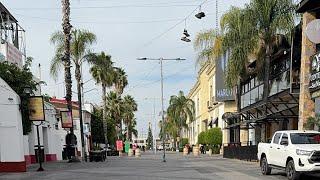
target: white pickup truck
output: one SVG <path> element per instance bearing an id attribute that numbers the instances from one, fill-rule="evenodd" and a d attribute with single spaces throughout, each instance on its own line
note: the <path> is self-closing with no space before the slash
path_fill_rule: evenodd
<path id="1" fill-rule="evenodd" d="M 267 175 L 271 174 L 272 168 L 276 169 L 285 170 L 287 176 L 289 180 L 297 180 L 303 172 L 304 174 L 313 173 L 320 173 L 320 132 L 314 131 L 303 131 L 292 130 L 288 131 L 276 131 L 272 139 L 271 143 L 258 143 L 258 152 L 257 156 L 260 161 L 260 165 L 262 174 Z"/>

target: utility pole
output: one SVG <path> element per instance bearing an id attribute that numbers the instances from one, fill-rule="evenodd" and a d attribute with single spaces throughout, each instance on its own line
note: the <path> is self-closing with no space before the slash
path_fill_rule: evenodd
<path id="1" fill-rule="evenodd" d="M 161 80 L 161 108 L 162 126 L 162 136 L 163 154 L 163 162 L 166 162 L 165 145 L 165 139 L 164 120 L 164 104 L 163 99 L 164 101 L 163 84 L 163 61 L 182 61 L 187 59 L 177 58 L 172 59 L 158 58 L 147 58 L 143 57 L 145 58 L 139 58 L 136 60 L 142 60 L 147 61 L 145 60 L 154 61 L 158 61 L 160 62 Z"/>

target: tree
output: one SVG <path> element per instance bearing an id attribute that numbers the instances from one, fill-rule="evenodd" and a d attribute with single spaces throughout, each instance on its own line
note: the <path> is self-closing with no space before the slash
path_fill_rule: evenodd
<path id="1" fill-rule="evenodd" d="M 96 36 L 92 33 L 86 30 L 81 30 L 75 29 L 71 31 L 70 52 L 70 57 L 75 67 L 75 77 L 77 84 L 77 90 L 79 106 L 80 127 L 81 133 L 81 140 L 83 153 L 85 151 L 84 142 L 83 128 L 82 105 L 82 89 L 81 91 L 82 85 L 82 74 L 81 70 L 83 62 L 91 55 L 89 47 L 96 41 Z M 61 60 L 62 55 L 65 48 L 65 44 L 63 40 L 64 34 L 60 31 L 59 31 L 52 34 L 51 39 L 52 44 L 56 45 L 56 52 L 54 57 L 51 62 L 50 73 L 52 76 L 56 78 L 61 66 L 63 64 Z"/>
<path id="2" fill-rule="evenodd" d="M 195 50 L 199 51 L 198 54 L 197 60 L 197 64 L 203 65 L 205 63 L 214 63 L 215 60 L 221 55 L 222 51 L 222 37 L 217 30 L 211 29 L 210 30 L 204 31 L 197 34 L 194 42 L 194 46 Z"/>
<path id="3" fill-rule="evenodd" d="M 247 67 L 249 58 L 253 58 L 257 60 L 257 72 L 259 76 L 264 82 L 264 90 L 263 99 L 266 101 L 270 90 L 269 84 L 271 56 L 275 53 L 275 47 L 279 44 L 282 39 L 283 35 L 289 35 L 294 25 L 294 7 L 291 0 L 252 0 L 250 4 L 243 9 L 239 8 L 233 8 L 225 14 L 223 16 L 221 22 L 223 33 L 223 48 L 226 53 L 226 51 L 230 52 L 226 75 L 226 85 L 231 88 L 236 85 L 240 78 L 245 78 L 248 72 Z"/>
<path id="4" fill-rule="evenodd" d="M 309 117 L 307 120 L 307 121 L 304 126 L 305 127 L 310 130 L 314 130 L 316 126 L 317 127 L 320 127 L 320 114 L 316 114 L 316 116 L 314 117 Z"/>
<path id="5" fill-rule="evenodd" d="M 147 144 L 147 149 L 151 149 L 153 146 L 153 137 L 151 127 L 149 123 L 148 131 Z"/>
<path id="6" fill-rule="evenodd" d="M 279 33 L 285 35 L 290 33 L 294 26 L 294 5 L 292 0 L 252 0 L 249 6 L 250 11 L 249 16 L 255 17 L 254 19 L 256 24 L 255 26 L 257 34 L 257 37 L 259 37 L 259 45 L 258 56 L 257 58 L 260 63 L 261 70 L 263 70 L 264 80 L 264 86 L 263 99 L 266 101 L 268 97 L 270 89 L 269 87 L 271 56 L 273 55 L 274 51 L 273 47 L 279 43 Z"/>
<path id="7" fill-rule="evenodd" d="M 207 144 L 206 138 L 207 140 L 206 136 L 206 132 L 201 132 L 200 134 L 199 132 L 198 139 L 198 144 L 203 144 L 203 145 Z"/>
<path id="8" fill-rule="evenodd" d="M 21 102 L 22 121 L 23 129 L 23 134 L 26 135 L 30 132 L 31 132 L 31 121 L 29 120 L 28 113 L 29 112 L 28 107 L 27 94 L 24 93 L 24 89 L 27 87 L 31 87 L 32 93 L 37 90 L 37 86 L 38 84 L 33 80 L 33 76 L 29 68 L 30 68 L 31 62 L 30 63 L 26 63 L 24 67 L 21 69 L 16 66 L 16 65 L 8 63 L 9 62 L 1 62 L 0 65 L 0 76 L 16 93 L 20 96 Z"/>
<path id="9" fill-rule="evenodd" d="M 105 143 L 105 139 L 103 127 L 103 109 L 98 108 L 94 108 L 94 109 L 91 120 L 91 129 L 92 141 L 95 143 Z"/>
<path id="10" fill-rule="evenodd" d="M 135 117 L 131 122 L 131 124 L 127 127 L 125 129 L 126 134 L 128 132 L 128 128 L 130 133 L 129 132 L 129 136 L 128 139 L 131 140 L 132 140 L 132 136 L 133 134 L 136 138 L 138 136 L 138 132 L 136 128 L 137 124 L 136 119 Z"/>
<path id="11" fill-rule="evenodd" d="M 122 116 L 124 121 L 124 123 L 126 126 L 127 127 L 131 127 L 131 128 L 127 128 L 127 139 L 129 140 L 133 140 L 131 139 L 132 135 L 131 129 L 132 127 L 131 125 L 134 119 L 134 112 L 136 112 L 138 110 L 137 107 L 138 106 L 136 102 L 132 96 L 128 95 L 126 95 L 123 99 L 123 106 L 124 111 Z"/>
<path id="12" fill-rule="evenodd" d="M 107 114 L 109 118 L 113 119 L 113 120 L 116 125 L 118 129 L 118 138 L 122 137 L 122 120 L 124 109 L 123 101 L 121 97 L 116 93 L 112 91 L 111 91 L 107 94 L 106 101 L 106 105 L 108 114 Z"/>
<path id="13" fill-rule="evenodd" d="M 222 132 L 220 128 L 212 128 L 207 131 L 207 138 L 208 138 L 206 142 L 208 142 L 206 143 L 212 146 L 219 147 L 222 145 Z"/>
<path id="14" fill-rule="evenodd" d="M 257 46 L 257 33 L 254 27 L 254 21 L 250 15 L 248 8 L 243 9 L 234 7 L 232 7 L 229 11 L 222 16 L 221 22 L 221 26 L 223 35 L 222 41 L 222 48 L 224 53 L 228 53 L 228 62 L 226 71 L 225 75 L 226 77 L 225 79 L 227 87 L 232 88 L 237 85 L 241 78 L 245 78 L 247 74 L 247 70 L 246 68 L 249 62 L 249 55 L 253 54 L 255 49 Z"/>
<path id="15" fill-rule="evenodd" d="M 63 36 L 61 36 L 61 41 L 63 44 L 63 46 L 58 46 L 57 48 L 61 49 L 60 50 L 56 49 L 56 53 L 57 51 L 61 52 L 60 56 L 55 58 L 59 59 L 55 62 L 59 62 L 60 59 L 64 67 L 64 73 L 65 81 L 66 95 L 67 107 L 69 112 L 72 112 L 72 83 L 71 70 L 70 49 L 70 45 L 71 35 L 70 33 L 72 26 L 70 23 L 70 1 L 68 0 L 60 0 L 62 1 L 62 5 L 63 21 L 62 19 Z M 71 134 L 73 134 L 73 128 L 70 128 Z"/>
<path id="16" fill-rule="evenodd" d="M 105 144 L 108 144 L 108 139 L 107 135 L 108 130 L 107 119 L 107 106 L 106 91 L 107 87 L 111 87 L 113 84 L 114 78 L 113 63 L 111 60 L 111 56 L 107 55 L 103 52 L 99 53 L 101 54 L 91 54 L 88 58 L 88 62 L 92 65 L 90 69 L 90 72 L 92 75 L 97 84 L 101 84 L 102 90 L 103 110 L 103 123 L 105 138 Z"/>
<path id="17" fill-rule="evenodd" d="M 179 91 L 178 95 L 174 95 L 170 97 L 170 100 L 168 110 L 168 116 L 170 121 L 174 121 L 172 124 L 171 128 L 178 128 L 177 133 L 178 131 L 179 137 L 181 137 L 181 130 L 183 127 L 187 127 L 186 121 L 189 120 L 191 123 L 195 118 L 195 105 L 192 99 L 189 99 L 185 97 L 183 92 L 181 91 Z"/>
<path id="18" fill-rule="evenodd" d="M 114 70 L 115 74 L 114 79 L 114 85 L 115 89 L 114 91 L 120 95 L 122 94 L 124 89 L 128 84 L 127 76 L 125 70 L 121 68 L 115 67 Z"/>

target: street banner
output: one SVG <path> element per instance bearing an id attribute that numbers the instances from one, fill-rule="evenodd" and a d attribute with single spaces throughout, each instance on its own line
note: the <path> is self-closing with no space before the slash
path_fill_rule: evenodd
<path id="1" fill-rule="evenodd" d="M 73 121 L 71 112 L 67 111 L 62 111 L 60 112 L 61 114 L 61 122 L 62 128 L 72 128 L 72 124 L 73 126 L 72 121 Z"/>
<path id="2" fill-rule="evenodd" d="M 122 151 L 123 149 L 123 141 L 121 140 L 117 140 L 116 143 L 117 151 Z"/>
<path id="3" fill-rule="evenodd" d="M 29 98 L 28 104 L 29 114 L 29 120 L 32 121 L 45 121 L 45 117 L 44 104 L 43 97 L 41 96 L 32 96 L 30 97 Z"/>

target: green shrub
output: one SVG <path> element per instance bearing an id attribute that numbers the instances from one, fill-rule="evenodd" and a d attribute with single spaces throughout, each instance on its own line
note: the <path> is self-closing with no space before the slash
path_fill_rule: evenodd
<path id="1" fill-rule="evenodd" d="M 215 147 L 220 147 L 222 144 L 222 132 L 220 128 L 213 128 L 207 131 L 207 144 L 208 144 Z"/>
<path id="2" fill-rule="evenodd" d="M 187 138 L 182 138 L 181 141 L 182 147 L 183 147 L 187 144 L 189 143 L 189 139 Z"/>
<path id="3" fill-rule="evenodd" d="M 201 132 L 198 136 L 198 144 L 206 144 L 206 141 L 205 143 L 206 140 L 206 136 L 205 138 L 206 134 L 205 132 Z"/>

